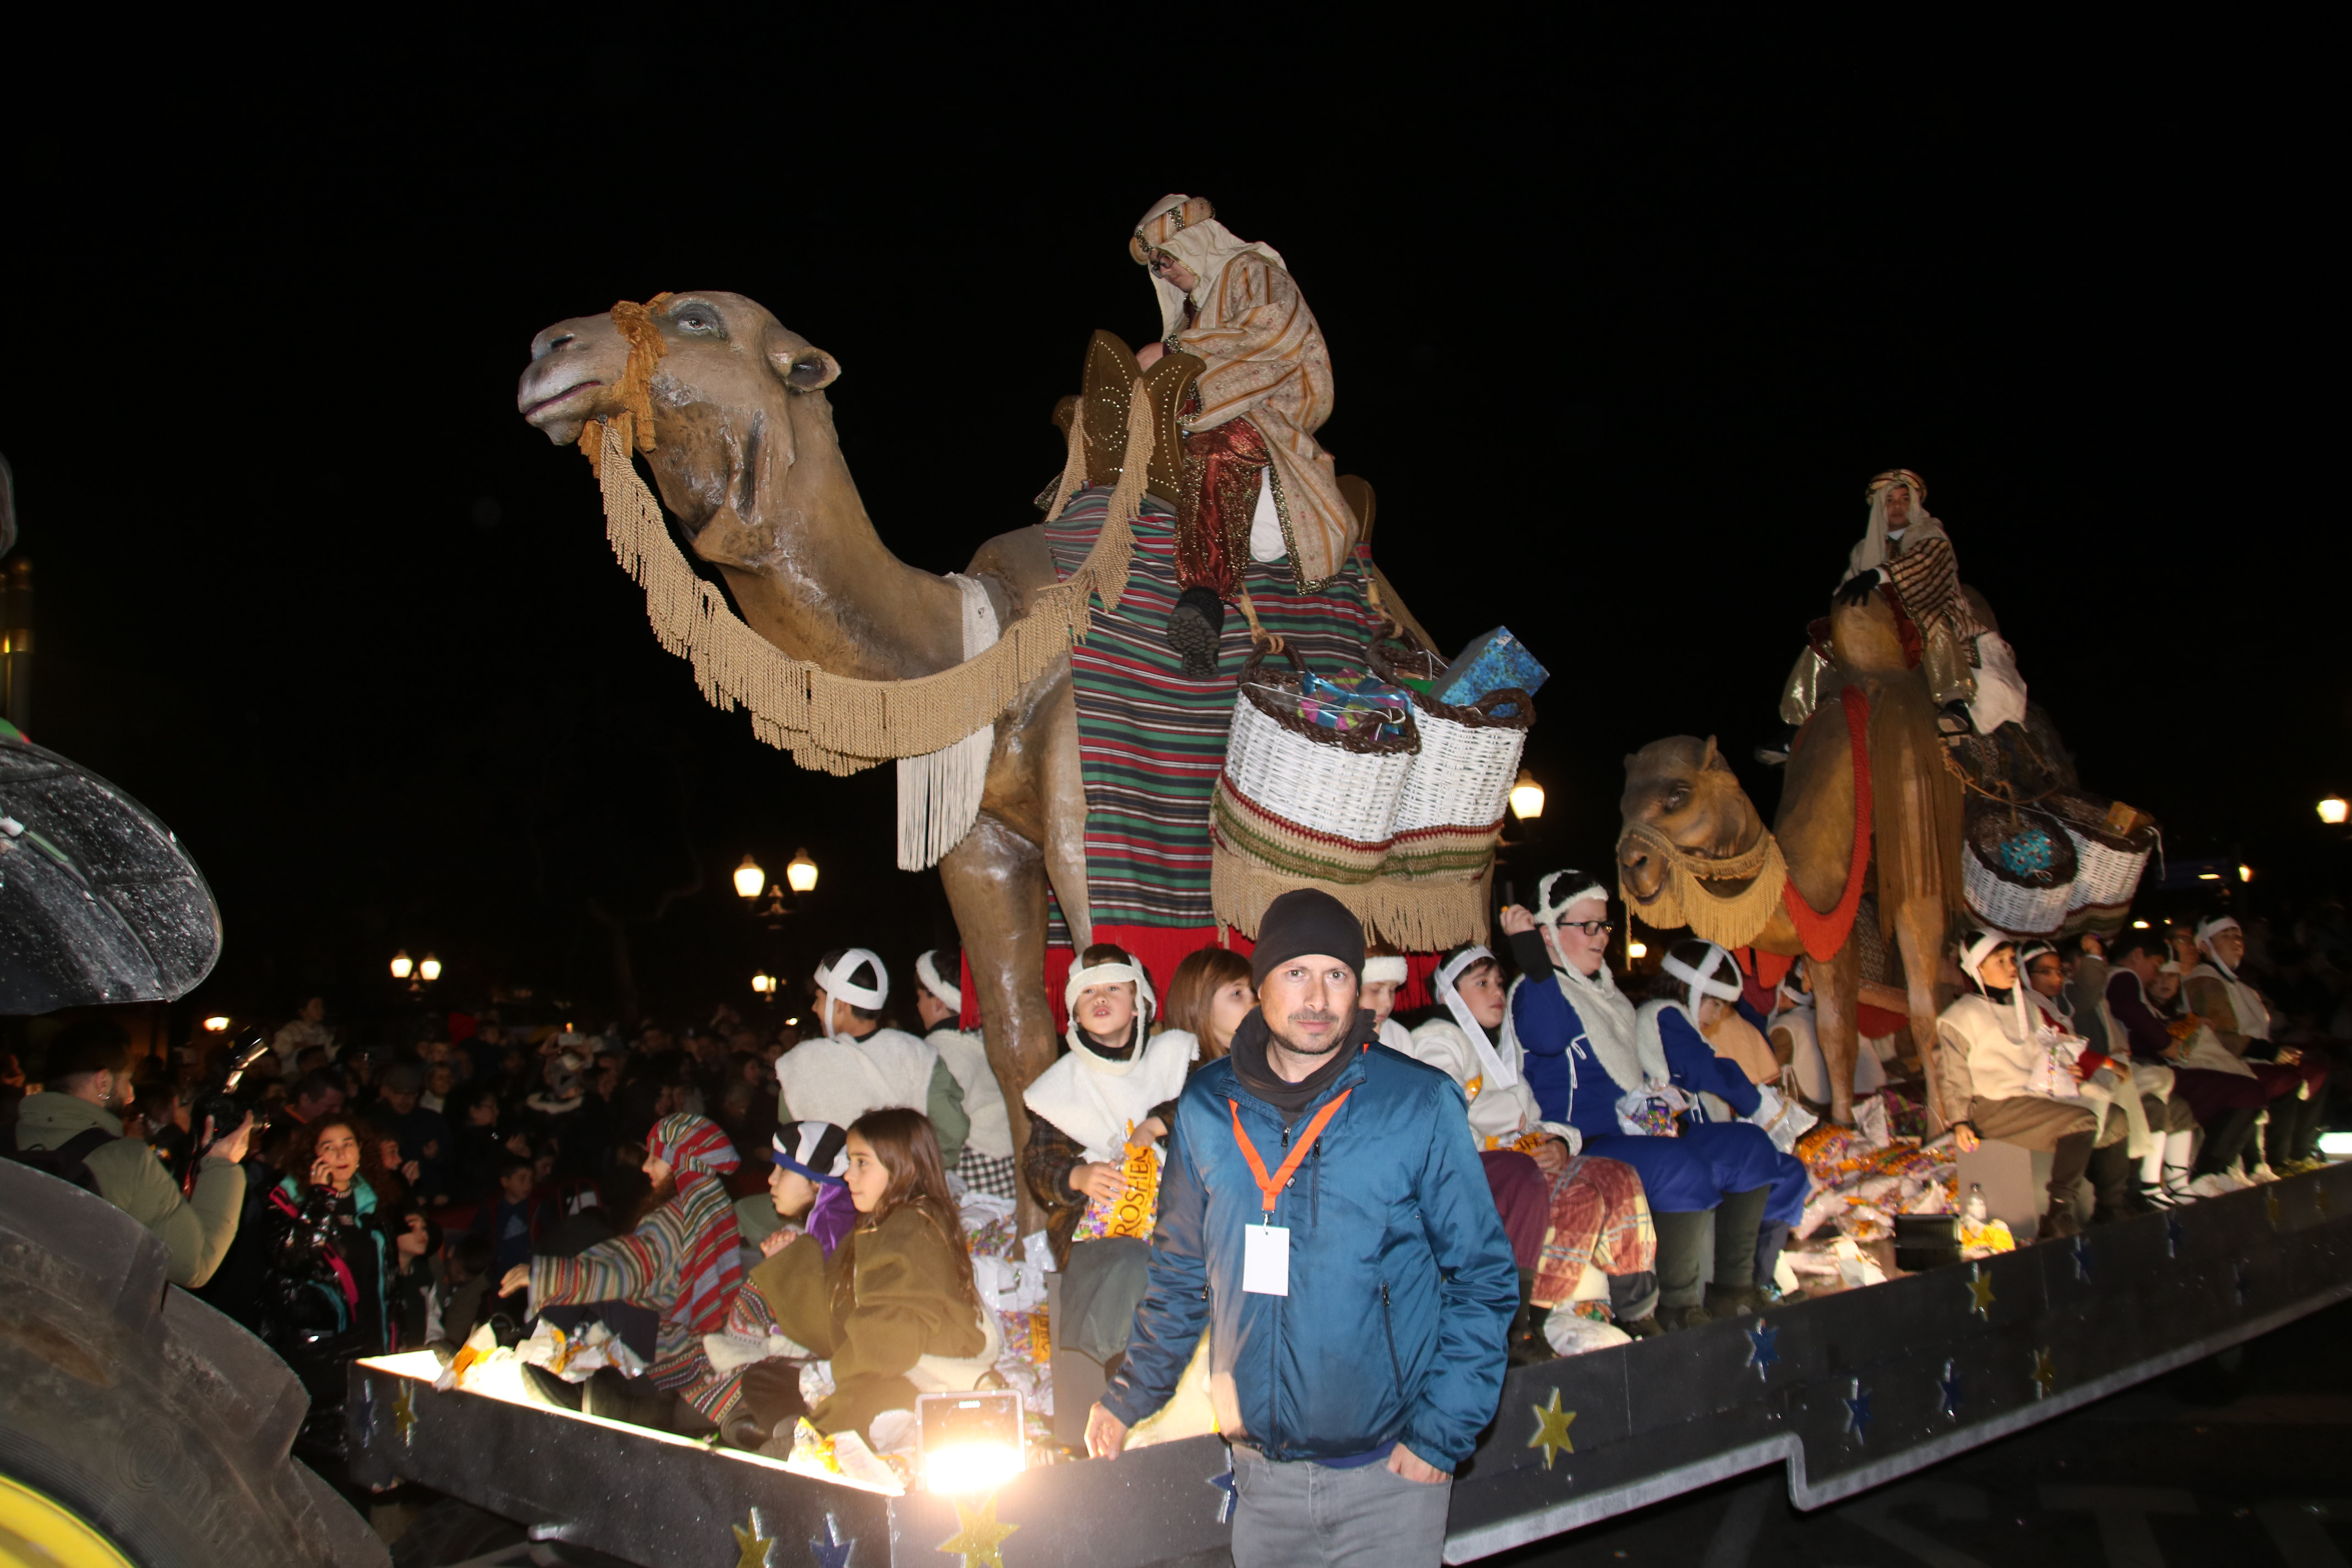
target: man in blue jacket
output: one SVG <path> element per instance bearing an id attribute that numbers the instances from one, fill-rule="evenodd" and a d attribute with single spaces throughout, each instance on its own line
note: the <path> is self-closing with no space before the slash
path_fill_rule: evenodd
<path id="1" fill-rule="evenodd" d="M 1149 1279 L 1124 1365 L 1088 1419 L 1089 1453 L 1115 1459 L 1131 1426 L 1169 1400 L 1206 1328 L 1211 1399 L 1234 1453 L 1236 1504 L 1232 1549 L 1237 1568 L 1290 1568 L 1296 1564 L 1428 1565 L 1440 1562 L 1453 1475 L 1496 1409 L 1517 1291 L 1512 1256 L 1480 1165 L 1460 1131 L 1466 1110 L 1462 1091 L 1446 1075 L 1375 1045 L 1370 1015 L 1358 1009 L 1364 939 L 1355 917 L 1327 893 L 1301 889 L 1269 906 L 1252 960 L 1259 1004 L 1235 1032 L 1229 1056 L 1197 1069 L 1181 1095 L 1162 1184 Z"/>

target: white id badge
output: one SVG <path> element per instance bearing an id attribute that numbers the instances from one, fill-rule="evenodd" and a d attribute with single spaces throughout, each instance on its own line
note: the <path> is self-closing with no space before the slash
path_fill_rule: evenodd
<path id="1" fill-rule="evenodd" d="M 1245 1245 L 1243 1286 L 1244 1292 L 1286 1297 L 1288 1293 L 1288 1228 L 1256 1225 L 1244 1226 Z"/>

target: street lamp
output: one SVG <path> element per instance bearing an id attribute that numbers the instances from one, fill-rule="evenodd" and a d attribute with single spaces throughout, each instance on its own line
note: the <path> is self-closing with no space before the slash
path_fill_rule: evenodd
<path id="1" fill-rule="evenodd" d="M 747 853 L 742 862 L 732 874 L 733 884 L 739 896 L 747 900 L 756 900 L 766 889 L 766 873 L 751 854 Z"/>
<path id="2" fill-rule="evenodd" d="M 806 893 L 814 889 L 818 879 L 818 868 L 803 847 L 785 868 L 787 882 L 794 893 Z"/>
<path id="3" fill-rule="evenodd" d="M 2332 795 L 2319 801 L 2316 807 L 2317 813 L 2324 825 L 2339 826 L 2346 824 L 2347 817 L 2347 803 L 2342 795 Z"/>
<path id="4" fill-rule="evenodd" d="M 202 1026 L 206 1032 L 217 1034 L 226 1032 L 231 1021 L 226 1016 L 212 1016 L 204 1019 Z"/>
<path id="5" fill-rule="evenodd" d="M 437 958 L 428 953 L 416 966 L 416 973 L 422 981 L 427 983 L 436 982 L 440 977 L 443 966 Z"/>
<path id="6" fill-rule="evenodd" d="M 2251 866 L 2242 862 L 2238 868 L 2239 878 L 2242 883 L 2250 883 L 2252 874 Z"/>
<path id="7" fill-rule="evenodd" d="M 415 969 L 415 963 L 403 949 L 396 952 L 390 962 L 390 973 L 395 980 L 408 980 Z"/>
<path id="8" fill-rule="evenodd" d="M 1532 820 L 1540 816 L 1544 808 L 1545 792 L 1528 769 L 1521 768 L 1508 795 L 1509 807 L 1521 821 Z"/>
<path id="9" fill-rule="evenodd" d="M 762 972 L 753 973 L 751 984 L 754 993 L 772 1001 L 778 985 L 777 978 L 770 973 Z"/>
<path id="10" fill-rule="evenodd" d="M 1648 951 L 1645 943 L 1639 941 L 1629 941 L 1627 947 L 1627 954 L 1629 961 L 1637 961 L 1646 956 Z"/>

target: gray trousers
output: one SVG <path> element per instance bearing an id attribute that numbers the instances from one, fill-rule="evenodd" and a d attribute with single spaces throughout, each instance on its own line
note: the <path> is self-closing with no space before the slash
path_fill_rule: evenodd
<path id="1" fill-rule="evenodd" d="M 1311 1462 L 1272 1463 L 1253 1450 L 1237 1445 L 1232 1449 L 1236 1499 L 1231 1549 L 1235 1568 L 1430 1568 L 1441 1562 L 1451 1493 L 1452 1479 L 1434 1484 L 1412 1481 L 1391 1473 L 1385 1461 L 1339 1470 Z"/>

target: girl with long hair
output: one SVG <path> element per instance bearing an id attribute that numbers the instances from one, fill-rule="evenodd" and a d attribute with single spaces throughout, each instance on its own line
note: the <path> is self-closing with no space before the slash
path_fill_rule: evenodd
<path id="1" fill-rule="evenodd" d="M 851 1123 L 843 1147 L 844 1176 L 858 1217 L 829 1256 L 818 1235 L 803 1234 L 749 1275 L 779 1331 L 814 1359 L 829 1361 L 834 1387 L 807 1416 L 821 1434 L 856 1430 L 880 1450 L 898 1450 L 911 1438 L 916 1399 L 921 1393 L 969 1391 L 991 1372 L 1003 1344 L 994 1314 L 983 1309 L 936 1137 L 926 1116 L 894 1107 L 867 1112 Z"/>
<path id="2" fill-rule="evenodd" d="M 1225 947 L 1205 947 L 1184 956 L 1170 982 L 1163 1034 L 1181 1031 L 1191 1036 L 1198 1045 L 1196 1065 L 1227 1055 L 1233 1035 L 1256 1004 L 1249 960 Z"/>

